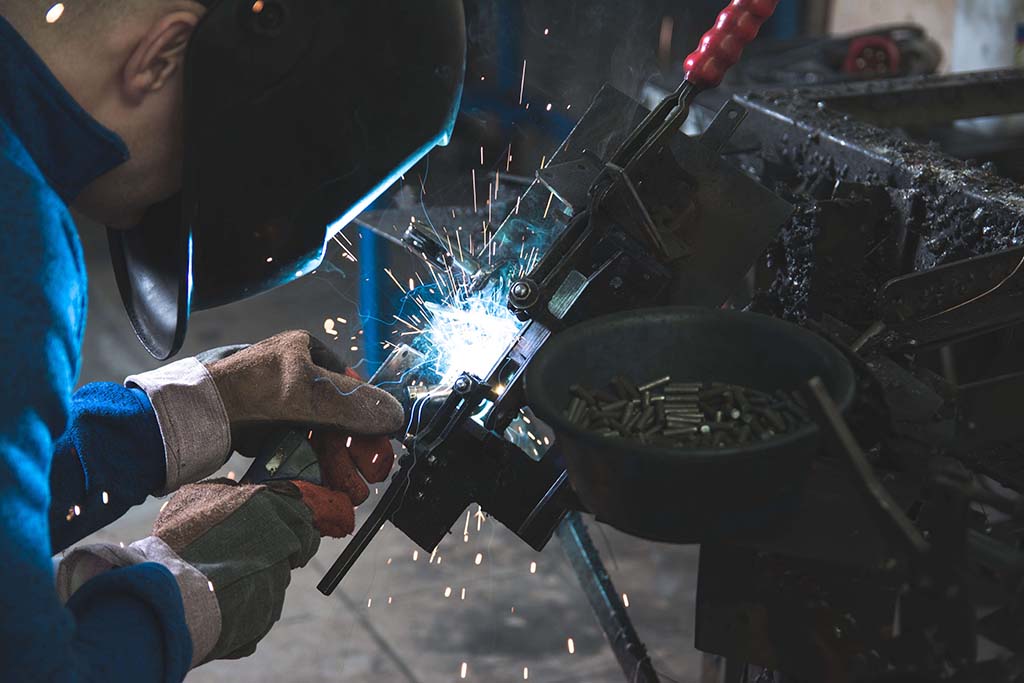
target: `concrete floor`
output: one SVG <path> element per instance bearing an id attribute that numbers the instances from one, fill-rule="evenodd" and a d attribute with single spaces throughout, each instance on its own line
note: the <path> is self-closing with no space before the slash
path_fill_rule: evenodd
<path id="1" fill-rule="evenodd" d="M 491 683 L 528 680 L 544 683 L 611 683 L 625 680 L 556 541 L 537 554 L 496 522 L 472 523 L 468 543 L 457 533 L 440 544 L 433 562 L 398 531 L 387 525 L 334 596 L 325 599 L 314 586 L 345 543 L 326 540 L 316 558 L 305 568 L 294 573 L 282 619 L 253 656 L 245 660 L 217 662 L 200 667 L 188 679 L 193 683 L 218 683 L 222 681 L 339 681 L 347 683 L 438 683 L 460 680 L 464 662 L 467 680 Z M 696 580 L 697 548 L 649 544 L 593 522 L 590 527 L 619 589 L 628 595 L 629 611 L 666 681 L 697 681 L 701 655 L 693 649 L 693 603 Z M 229 343 L 256 341 L 286 329 L 303 328 L 322 333 L 325 317 L 356 318 L 354 301 L 348 296 L 355 275 L 336 272 L 315 276 L 259 298 L 195 318 L 184 354 Z M 135 340 L 125 317 L 107 263 L 105 239 L 99 230 L 82 227 L 90 278 L 90 309 L 82 381 L 119 381 L 128 373 L 157 365 Z M 93 538 L 109 541 L 130 541 L 146 535 L 162 500 L 151 499 Z M 236 455 L 223 471 L 245 472 L 245 459 Z M 350 339 L 343 333 L 335 343 L 347 351 Z"/>

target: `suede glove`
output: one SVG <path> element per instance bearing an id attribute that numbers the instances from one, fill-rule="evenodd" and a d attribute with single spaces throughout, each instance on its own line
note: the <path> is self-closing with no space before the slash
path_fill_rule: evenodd
<path id="1" fill-rule="evenodd" d="M 347 494 L 358 505 L 369 495 L 366 483 L 382 481 L 390 470 L 394 457 L 387 435 L 402 432 L 405 418 L 400 404 L 389 394 L 360 380 L 321 342 L 304 331 L 290 331 L 250 346 L 225 347 L 174 363 L 154 371 L 128 377 L 126 384 L 144 389 L 153 405 L 166 449 L 166 493 L 210 475 L 223 465 L 233 450 L 252 456 L 271 430 L 289 427 L 312 432 L 311 442 L 320 459 L 325 484 Z"/>
<path id="2" fill-rule="evenodd" d="M 276 481 L 258 485 L 241 485 L 231 480 L 223 479 L 184 486 L 168 503 L 155 522 L 153 535 L 126 547 L 104 544 L 76 548 L 63 559 L 57 571 L 57 590 L 65 602 L 84 582 L 109 569 L 147 562 L 162 563 L 175 577 L 180 588 L 193 649 L 192 667 L 209 660 L 248 656 L 280 617 L 291 570 L 305 565 L 315 554 L 322 535 L 340 537 L 352 532 L 354 521 L 347 495 L 305 482 Z"/>

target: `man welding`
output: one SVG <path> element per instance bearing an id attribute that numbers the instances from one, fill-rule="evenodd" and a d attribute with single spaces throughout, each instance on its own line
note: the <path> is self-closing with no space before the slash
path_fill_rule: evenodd
<path id="1" fill-rule="evenodd" d="M 108 227 L 113 266 L 129 316 L 142 343 L 164 360 L 181 348 L 190 311 L 234 302 L 309 273 L 322 261 L 326 241 L 451 132 L 461 93 L 465 47 L 462 0 L 65 0 L 0 0 L 0 586 L 0 680 L 180 680 L 200 662 L 249 655 L 280 615 L 290 570 L 310 560 L 322 535 L 344 536 L 354 528 L 354 506 L 367 498 L 367 483 L 384 479 L 394 459 L 386 436 L 404 428 L 401 407 L 385 393 L 362 383 L 306 332 L 288 332 L 251 346 L 218 350 L 128 378 L 124 385 L 92 384 L 75 391 L 86 312 L 86 273 L 70 206 Z M 281 480 L 248 487 L 225 480 L 197 483 L 218 469 L 233 451 L 251 455 L 268 429 L 281 424 L 311 431 L 325 486 Z M 128 545 L 95 545 L 68 551 L 56 567 L 50 558 L 153 494 L 174 492 L 149 537 Z"/>

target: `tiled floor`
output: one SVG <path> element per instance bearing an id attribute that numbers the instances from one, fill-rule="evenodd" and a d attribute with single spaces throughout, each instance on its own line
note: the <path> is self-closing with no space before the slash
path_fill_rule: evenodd
<path id="1" fill-rule="evenodd" d="M 344 543 L 326 541 L 311 565 L 294 573 L 282 619 L 253 656 L 245 660 L 217 662 L 199 668 L 188 679 L 194 683 L 230 681 L 340 681 L 348 683 L 438 683 L 460 680 L 465 662 L 465 680 L 492 683 L 528 680 L 543 683 L 606 683 L 624 681 L 556 540 L 538 555 L 496 522 L 471 523 L 468 544 L 459 533 L 442 542 L 433 561 L 390 525 L 379 535 L 334 597 L 324 598 L 314 586 Z M 592 531 L 619 589 L 628 595 L 630 613 L 667 681 L 697 681 L 700 658 L 692 646 L 697 549 L 651 544 L 592 523 Z M 314 277 L 257 299 L 195 318 L 186 352 L 242 341 L 255 341 L 285 329 L 305 328 L 321 332 L 325 316 L 355 317 L 352 305 L 338 296 L 340 274 Z M 155 365 L 131 335 L 107 267 L 104 239 L 98 231 L 85 229 L 83 233 L 90 273 L 90 312 L 82 381 L 119 380 L 127 373 Z M 130 540 L 146 535 L 161 501 L 152 499 L 97 535 L 106 540 Z M 224 469 L 241 473 L 247 465 L 238 455 Z M 569 654 L 568 639 L 573 638 L 574 654 Z"/>

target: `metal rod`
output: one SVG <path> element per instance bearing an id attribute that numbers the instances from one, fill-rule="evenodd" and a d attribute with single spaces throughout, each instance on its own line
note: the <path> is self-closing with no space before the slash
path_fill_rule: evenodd
<path id="1" fill-rule="evenodd" d="M 330 595 L 337 587 L 362 553 L 401 503 L 408 487 L 408 472 L 403 468 L 398 471 L 377 505 L 338 558 L 317 585 L 318 590 L 325 595 Z"/>
<path id="2" fill-rule="evenodd" d="M 564 551 L 603 630 L 621 669 L 630 683 L 659 683 L 659 679 L 645 647 L 634 628 L 618 593 L 607 572 L 597 549 L 580 514 L 574 511 L 568 514 L 556 533 L 560 540 Z"/>

